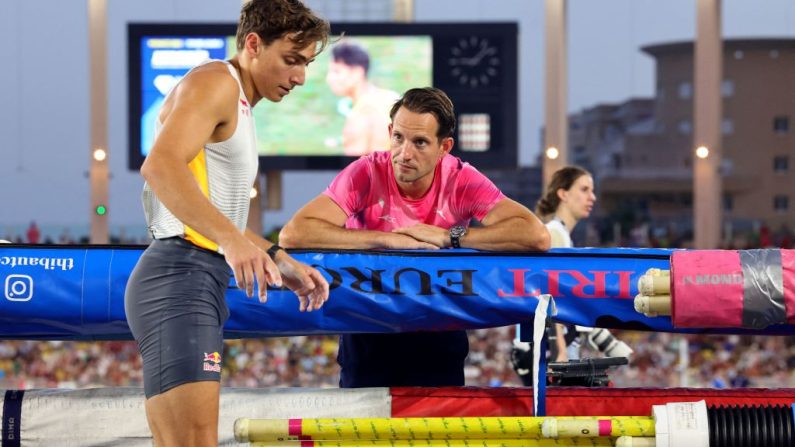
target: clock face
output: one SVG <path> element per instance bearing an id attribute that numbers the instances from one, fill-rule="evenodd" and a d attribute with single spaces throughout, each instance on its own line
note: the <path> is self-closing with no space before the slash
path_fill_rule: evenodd
<path id="1" fill-rule="evenodd" d="M 489 87 L 496 83 L 499 75 L 502 62 L 499 49 L 495 42 L 484 37 L 472 36 L 460 38 L 451 45 L 448 57 L 448 63 L 450 74 L 458 85 L 472 88 Z"/>

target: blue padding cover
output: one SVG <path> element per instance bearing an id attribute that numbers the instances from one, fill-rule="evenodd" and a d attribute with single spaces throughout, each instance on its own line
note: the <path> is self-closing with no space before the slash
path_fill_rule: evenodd
<path id="1" fill-rule="evenodd" d="M 267 304 L 248 298 L 231 284 L 226 297 L 232 314 L 225 328 L 227 338 L 368 332 L 397 332 L 427 330 L 469 329 L 502 326 L 531 320 L 537 293 L 551 293 L 556 299 L 560 320 L 580 325 L 675 332 L 668 317 L 647 318 L 633 310 L 633 298 L 637 293 L 637 279 L 649 268 L 669 268 L 670 249 L 555 249 L 547 253 L 503 253 L 462 250 L 365 252 L 361 251 L 332 251 L 292 252 L 297 259 L 319 267 L 332 285 L 331 298 L 320 312 L 300 313 L 296 297 L 288 290 L 270 290 Z M 51 246 L 41 247 L 2 245 L 0 255 L 0 338 L 35 339 L 131 339 L 124 312 L 124 291 L 127 280 L 144 247 Z M 795 333 L 794 326 L 772 326 L 758 333 L 774 334 Z"/>

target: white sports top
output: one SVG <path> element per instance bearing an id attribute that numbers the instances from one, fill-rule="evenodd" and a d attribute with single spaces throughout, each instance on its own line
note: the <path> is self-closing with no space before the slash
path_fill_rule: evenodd
<path id="1" fill-rule="evenodd" d="M 204 194 L 216 208 L 243 232 L 247 223 L 250 200 L 250 192 L 257 174 L 258 162 L 254 122 L 250 106 L 243 92 L 242 85 L 234 66 L 225 61 L 208 60 L 198 66 L 219 62 L 224 63 L 240 87 L 237 120 L 237 125 L 232 136 L 223 142 L 205 144 L 203 149 L 189 164 L 189 168 Z M 180 221 L 169 211 L 155 195 L 149 185 L 145 183 L 142 195 L 142 200 L 148 228 L 155 239 L 180 236 L 200 247 L 222 253 L 221 247 L 215 242 L 208 239 Z M 155 130 L 155 137 L 160 133 L 162 124 L 158 119 Z"/>
<path id="2" fill-rule="evenodd" d="M 551 247 L 556 248 L 573 248 L 573 243 L 570 234 L 562 222 L 558 218 L 554 218 L 545 224 L 551 236 Z"/>

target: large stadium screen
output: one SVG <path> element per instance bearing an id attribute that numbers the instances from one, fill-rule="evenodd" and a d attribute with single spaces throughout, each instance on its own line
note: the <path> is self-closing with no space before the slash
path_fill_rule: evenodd
<path id="1" fill-rule="evenodd" d="M 355 157 L 372 151 L 388 149 L 388 111 L 396 99 L 409 88 L 434 85 L 444 88 L 445 80 L 461 81 L 461 73 L 447 63 L 456 57 L 465 62 L 465 70 L 473 59 L 457 53 L 459 42 L 450 45 L 452 25 L 366 24 L 334 24 L 330 46 L 308 66 L 304 85 L 295 89 L 278 104 L 264 99 L 254 108 L 258 149 L 263 169 L 337 169 L 343 167 Z M 208 59 L 229 59 L 236 54 L 235 26 L 215 24 L 131 24 L 128 29 L 129 75 L 129 169 L 138 169 L 152 146 L 159 111 L 167 95 L 189 70 Z M 504 143 L 500 135 L 490 138 L 491 129 L 482 127 L 483 113 L 469 115 L 479 133 L 463 135 L 476 137 L 473 152 L 488 152 L 490 143 Z M 476 41 L 468 37 L 459 40 L 471 45 L 474 56 L 495 51 L 483 37 Z M 458 105 L 454 90 L 464 87 L 471 89 L 469 82 L 446 90 Z M 435 67 L 441 67 L 444 73 L 435 73 Z M 516 163 L 509 158 L 506 164 Z"/>

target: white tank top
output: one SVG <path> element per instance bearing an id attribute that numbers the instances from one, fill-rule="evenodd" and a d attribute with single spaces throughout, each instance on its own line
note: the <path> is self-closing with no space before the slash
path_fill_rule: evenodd
<path id="1" fill-rule="evenodd" d="M 216 62 L 223 62 L 240 87 L 238 106 L 237 125 L 231 137 L 223 142 L 207 143 L 195 158 L 189 163 L 189 167 L 201 190 L 211 203 L 243 233 L 247 223 L 250 200 L 250 194 L 258 169 L 258 158 L 254 122 L 250 106 L 243 92 L 242 85 L 234 66 L 225 61 L 208 60 L 199 65 Z M 145 183 L 142 195 L 142 200 L 148 228 L 155 239 L 180 236 L 200 247 L 221 253 L 222 250 L 216 242 L 208 239 L 180 221 L 169 211 L 155 195 L 149 185 Z M 155 136 L 159 134 L 163 123 L 156 121 Z"/>
<path id="2" fill-rule="evenodd" d="M 551 237 L 551 248 L 572 248 L 573 244 L 571 239 L 570 234 L 564 225 L 563 222 L 556 218 L 551 219 L 546 225 Z"/>

